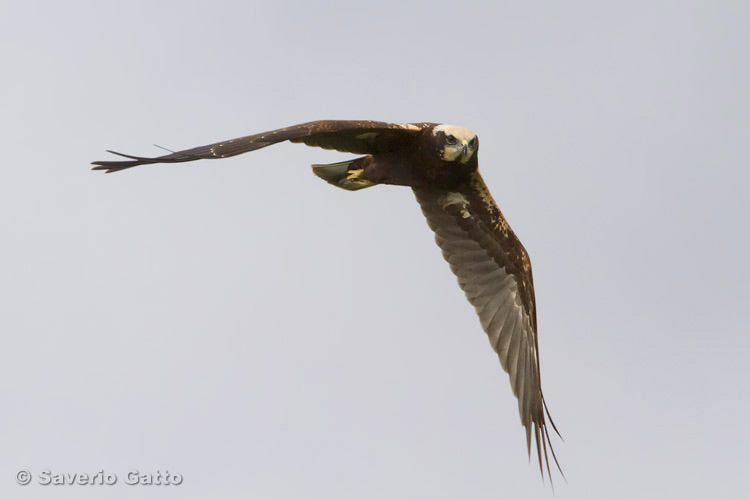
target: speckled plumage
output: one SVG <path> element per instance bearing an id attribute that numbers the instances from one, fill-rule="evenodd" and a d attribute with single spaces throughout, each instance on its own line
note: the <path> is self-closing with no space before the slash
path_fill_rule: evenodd
<path id="1" fill-rule="evenodd" d="M 557 464 L 549 439 L 548 422 L 554 428 L 542 393 L 539 364 L 536 309 L 531 264 L 527 253 L 498 208 L 478 171 L 478 139 L 474 133 L 462 127 L 430 123 L 401 124 L 369 121 L 342 121 L 328 120 L 307 123 L 172 153 L 154 158 L 139 157 L 117 153 L 128 160 L 94 162 L 94 169 L 115 172 L 143 164 L 184 162 L 197 160 L 226 158 L 285 141 L 367 156 L 331 165 L 313 165 L 314 173 L 332 184 L 347 190 L 356 190 L 379 184 L 405 185 L 412 188 L 438 244 L 469 301 L 474 307 L 503 368 L 509 373 L 512 390 L 518 399 L 522 425 L 526 428 L 527 446 L 530 454 L 532 435 L 535 441 L 540 468 L 544 475 L 543 462 L 550 473 L 547 446 Z"/>

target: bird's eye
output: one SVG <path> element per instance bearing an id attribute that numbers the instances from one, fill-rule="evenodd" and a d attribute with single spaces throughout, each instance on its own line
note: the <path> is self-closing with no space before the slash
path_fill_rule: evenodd
<path id="1" fill-rule="evenodd" d="M 450 134 L 446 135 L 446 140 L 447 144 L 452 145 L 458 144 L 457 143 L 457 141 L 454 135 Z"/>
<path id="2" fill-rule="evenodd" d="M 472 149 L 476 147 L 477 141 L 477 140 L 475 136 L 474 139 L 473 137 L 469 143 L 469 145 Z"/>

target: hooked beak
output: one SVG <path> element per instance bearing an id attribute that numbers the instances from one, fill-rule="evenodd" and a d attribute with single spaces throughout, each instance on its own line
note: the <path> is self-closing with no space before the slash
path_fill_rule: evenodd
<path id="1" fill-rule="evenodd" d="M 461 150 L 461 157 L 460 159 L 461 163 L 466 163 L 469 159 L 471 155 L 469 151 L 468 143 L 467 139 L 462 141 Z"/>

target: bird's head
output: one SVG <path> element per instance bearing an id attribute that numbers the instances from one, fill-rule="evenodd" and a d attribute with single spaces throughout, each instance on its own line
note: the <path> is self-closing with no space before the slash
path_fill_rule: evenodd
<path id="1" fill-rule="evenodd" d="M 476 134 L 472 131 L 463 127 L 443 124 L 436 126 L 432 129 L 432 134 L 437 145 L 438 153 L 443 161 L 450 162 L 458 162 L 465 164 L 476 155 L 479 146 Z"/>

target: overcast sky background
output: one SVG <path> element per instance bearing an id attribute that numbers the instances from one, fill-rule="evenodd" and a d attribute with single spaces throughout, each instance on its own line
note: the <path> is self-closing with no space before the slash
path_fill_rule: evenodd
<path id="1" fill-rule="evenodd" d="M 383 499 L 552 499 L 526 455 L 525 439 L 507 377 L 442 256 L 409 189 L 384 186 L 350 194 L 313 177 L 308 166 L 352 157 L 288 143 L 224 161 L 143 167 L 111 176 L 89 171 L 89 162 L 109 158 L 105 148 L 146 156 L 162 154 L 153 144 L 180 149 L 317 119 L 357 119 L 446 122 L 470 127 L 481 137 L 480 168 L 496 200 L 529 252 L 534 266 L 544 391 L 565 442 L 552 438 L 568 482 L 556 476 L 556 499 L 673 499 L 742 498 L 747 490 L 750 396 L 749 288 L 750 3 L 742 2 L 567 2 L 532 6 L 530 2 L 193 2 L 133 1 L 0 2 L 2 168 L 0 174 L 2 257 L 0 264 L 0 497 L 20 499 Z M 121 479 L 116 486 L 39 486 L 37 474 L 46 468 L 55 473 L 111 471 Z M 185 479 L 180 487 L 139 487 L 122 484 L 130 469 L 179 472 Z M 33 472 L 32 485 L 19 486 L 13 477 L 22 468 Z"/>

